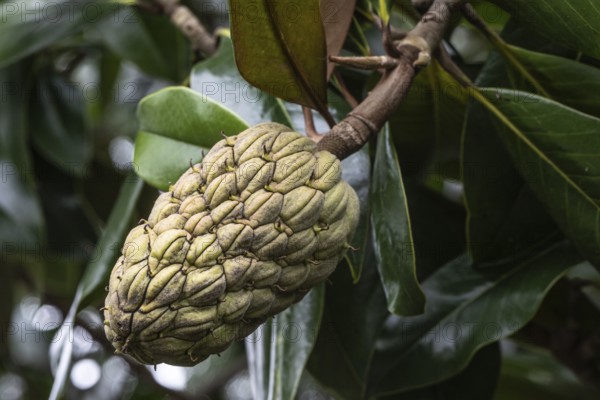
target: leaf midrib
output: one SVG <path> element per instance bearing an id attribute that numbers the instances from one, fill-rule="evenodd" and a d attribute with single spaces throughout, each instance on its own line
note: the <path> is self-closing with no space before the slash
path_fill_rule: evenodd
<path id="1" fill-rule="evenodd" d="M 447 312 L 439 314 L 439 318 L 435 318 L 433 326 L 429 323 L 423 325 L 430 328 L 454 315 L 466 308 L 484 296 L 489 294 L 490 291 L 502 285 L 505 281 L 513 276 L 527 266 L 532 264 L 559 247 L 561 245 L 555 245 L 542 252 L 538 253 L 536 257 L 526 262 L 522 262 L 514 268 L 499 276 L 498 278 L 476 295 L 459 304 L 457 307 L 452 307 Z M 401 356 L 397 363 L 394 363 L 392 367 L 387 370 L 386 374 L 396 366 L 401 363 L 403 357 L 412 350 L 419 344 L 423 336 L 419 336 L 406 347 L 405 350 L 400 353 Z M 434 274 L 431 278 L 433 278 L 438 274 Z M 470 261 L 471 267 L 474 264 Z"/>
<path id="2" fill-rule="evenodd" d="M 314 105 L 321 111 L 326 109 L 317 94 L 313 91 L 311 86 L 300 69 L 298 67 L 296 60 L 292 55 L 292 53 L 288 46 L 286 41 L 282 37 L 278 28 L 278 24 L 276 16 L 274 14 L 273 5 L 267 2 L 265 5 L 267 9 L 267 13 L 274 35 L 288 62 L 298 80 L 302 86 L 304 92 L 307 93 Z"/>
<path id="3" fill-rule="evenodd" d="M 596 212 L 600 212 L 600 206 L 578 185 L 535 145 L 519 128 L 514 125 L 506 115 L 480 92 L 476 89 L 473 93 L 474 98 L 481 104 L 491 112 L 517 136 L 522 141 L 543 161 L 549 165 L 566 183 L 574 189 L 588 202 L 596 209 Z M 527 92 L 514 91 L 520 93 L 525 93 Z"/>

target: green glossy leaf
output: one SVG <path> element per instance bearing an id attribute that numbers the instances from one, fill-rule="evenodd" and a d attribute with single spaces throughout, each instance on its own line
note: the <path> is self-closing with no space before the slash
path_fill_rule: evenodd
<path id="1" fill-rule="evenodd" d="M 161 14 L 155 14 L 148 12 L 139 12 L 140 21 L 150 34 L 155 47 L 159 50 L 163 58 L 166 62 L 169 73 L 168 78 L 176 82 L 180 82 L 188 78 L 192 64 L 192 60 L 194 56 L 194 52 L 189 41 L 181 30 L 177 28 L 171 19 Z"/>
<path id="2" fill-rule="evenodd" d="M 196 64 L 193 69 L 191 76 L 191 88 L 212 100 L 223 105 L 241 116 L 250 126 L 267 121 L 275 121 L 291 127 L 298 131 L 302 131 L 304 127 L 304 120 L 302 108 L 296 104 L 286 102 L 254 87 L 241 76 L 234 63 L 234 55 L 232 41 L 224 31 L 217 52 L 209 58 Z M 346 102 L 332 91 L 328 91 L 329 112 L 337 119 L 341 119 L 351 110 Z M 329 129 L 328 125 L 319 114 L 313 113 L 316 129 L 322 132 Z"/>
<path id="3" fill-rule="evenodd" d="M 81 179 L 70 173 L 56 167 L 49 161 L 40 155 L 36 154 L 34 160 L 37 180 L 37 190 L 46 222 L 47 247 L 49 252 L 56 253 L 57 257 L 45 257 L 42 263 L 46 272 L 45 280 L 46 290 L 50 281 L 55 280 L 58 285 L 65 285 L 65 290 L 58 293 L 73 293 L 80 277 L 80 271 L 91 257 L 95 256 L 90 248 L 96 243 L 100 234 L 99 222 L 90 211 L 87 202 L 81 191 L 80 186 Z M 72 275 L 66 277 L 58 271 L 65 270 L 68 264 L 75 265 Z M 109 190 L 97 179 L 95 183 L 99 185 L 105 190 Z M 110 196 L 114 197 L 114 191 L 110 191 Z M 111 207 L 114 199 L 110 198 Z M 73 170 L 78 166 L 72 165 Z M 82 170 L 79 166 L 78 174 Z"/>
<path id="4" fill-rule="evenodd" d="M 175 183 L 179 178 L 190 166 L 200 162 L 209 148 L 201 147 L 148 132 L 142 131 L 138 131 L 135 144 L 134 161 L 134 167 L 137 173 L 149 184 L 161 190 L 167 190 L 169 186 Z"/>
<path id="5" fill-rule="evenodd" d="M 346 47 L 347 50 L 356 54 L 360 56 L 366 56 L 371 55 L 371 51 L 369 42 L 366 37 L 360 22 L 358 14 L 353 17 L 352 22 L 350 26 L 347 38 L 348 38 L 348 43 Z M 358 12 L 365 13 L 366 8 L 362 7 L 364 8 Z M 366 15 L 370 15 L 370 13 L 366 11 Z"/>
<path id="6" fill-rule="evenodd" d="M 400 164 L 405 175 L 410 176 L 421 174 L 430 164 L 433 156 L 438 129 L 439 120 L 435 114 L 433 103 L 434 94 L 429 81 L 431 67 L 429 67 L 416 77 L 405 99 L 391 117 L 389 121 L 390 131 L 397 151 Z"/>
<path id="7" fill-rule="evenodd" d="M 6 285 L 0 293 L 0 319 L 3 321 L 10 321 L 14 311 L 13 309 L 16 297 L 14 293 L 14 285 Z M 8 282 L 12 279 L 14 279 L 11 266 L 7 260 L 5 260 L 4 267 L 0 269 L 0 279 L 4 282 Z M 3 340 L 0 344 L 0 357 L 5 360 L 10 358 L 10 349 L 11 345 L 8 340 Z M 10 324 L 5 323 L 4 326 L 0 327 L 0 334 L 5 335 L 2 337 L 8 337 L 12 333 Z"/>
<path id="8" fill-rule="evenodd" d="M 288 126 L 293 126 L 290 115 L 286 109 L 284 102 L 260 90 L 244 80 L 235 66 L 233 47 L 230 37 L 222 36 L 216 53 L 209 58 L 196 64 L 193 68 L 191 75 L 191 88 L 209 99 L 221 104 L 236 113 L 251 126 L 262 122 L 275 121 L 282 123 Z"/>
<path id="9" fill-rule="evenodd" d="M 335 399 L 354 400 L 363 400 L 362 394 L 364 391 L 364 384 L 352 368 L 350 361 L 347 358 L 346 350 L 341 345 L 337 335 L 333 328 L 329 312 L 325 310 L 315 346 L 308 363 L 307 368 L 311 375 L 318 381 L 325 391 L 331 394 Z"/>
<path id="10" fill-rule="evenodd" d="M 120 58 L 110 51 L 105 49 L 100 56 L 99 67 L 99 78 L 100 98 L 100 102 L 96 105 L 98 113 L 104 111 L 109 103 L 114 100 L 114 89 L 118 79 L 122 64 Z"/>
<path id="11" fill-rule="evenodd" d="M 407 97 L 401 104 L 390 120 L 390 129 L 404 174 L 410 176 L 422 174 L 430 175 L 435 174 L 453 175 L 452 173 L 441 168 L 437 168 L 431 164 L 438 164 L 458 159 L 460 152 L 460 139 L 466 110 L 467 94 L 437 63 L 433 63 L 419 74 L 413 83 Z"/>
<path id="12" fill-rule="evenodd" d="M 345 258 L 348 263 L 354 283 L 358 282 L 362 273 L 365 263 L 370 260 L 367 255 L 367 250 L 370 246 L 371 238 L 370 218 L 369 207 L 369 190 L 371 170 L 370 147 L 368 143 L 360 151 L 353 154 L 342 161 L 342 178 L 353 187 L 359 198 L 360 212 L 358 225 L 351 242 L 352 247 L 359 250 L 347 252 Z"/>
<path id="13" fill-rule="evenodd" d="M 592 353 L 583 361 L 574 362 L 582 348 L 592 341 L 596 334 L 600 317 L 600 308 L 598 308 L 597 296 L 598 292 L 594 293 L 593 280 L 584 280 L 588 278 L 595 279 L 600 284 L 600 274 L 588 263 L 583 263 L 567 272 L 566 276 L 559 281 L 546 296 L 543 303 L 533 319 L 522 329 L 511 338 L 525 347 L 535 347 L 541 350 L 552 352 L 557 361 L 573 369 L 575 365 L 577 374 L 582 380 L 590 383 L 597 379 L 591 377 L 598 376 L 600 356 Z M 582 282 L 586 282 L 584 287 L 579 286 Z M 564 340 L 570 336 L 574 339 Z"/>
<path id="14" fill-rule="evenodd" d="M 184 87 L 170 87 L 147 96 L 139 103 L 137 115 L 139 123 L 139 131 L 134 154 L 134 162 L 137 173 L 150 184 L 160 189 L 166 189 L 180 177 L 183 172 L 189 168 L 190 162 L 195 163 L 201 160 L 203 150 L 211 147 L 218 141 L 222 139 L 221 132 L 230 135 L 236 134 L 247 128 L 245 122 L 232 112 L 210 99 Z"/>
<path id="15" fill-rule="evenodd" d="M 50 71 L 43 71 L 38 78 L 36 96 L 33 97 L 31 112 L 37 117 L 31 119 L 30 129 L 32 141 L 37 150 L 56 166 L 68 173 L 81 176 L 85 173 L 87 165 L 92 155 L 92 138 L 86 125 L 85 106 L 85 100 L 81 91 L 76 89 L 76 85 L 59 75 L 55 75 Z"/>
<path id="16" fill-rule="evenodd" d="M 189 369 L 190 375 L 187 381 L 185 391 L 195 398 L 202 399 L 203 394 L 210 392 L 218 385 L 220 387 L 220 382 L 231 377 L 233 373 L 246 366 L 246 357 L 244 349 L 244 344 L 240 342 L 236 342 L 226 350 L 216 357 L 210 357 L 194 368 Z"/>
<path id="17" fill-rule="evenodd" d="M 465 186 L 465 196 L 469 211 L 469 242 L 472 255 L 477 260 L 508 257 L 526 249 L 552 235 L 556 229 L 543 208 L 532 194 L 531 190 L 519 176 L 514 167 L 510 166 L 511 159 L 495 132 L 496 128 L 490 115 L 479 105 L 471 105 L 463 139 L 463 179 Z M 538 84 L 554 98 L 565 104 L 596 116 L 600 115 L 600 89 L 597 83 L 600 79 L 600 70 L 566 58 L 531 51 L 511 45 L 508 49 L 523 66 L 527 68 Z M 508 86 L 520 89 L 531 89 L 531 85 L 515 72 L 499 54 L 493 53 L 476 82 L 481 86 Z M 505 32 L 514 42 L 524 43 L 530 36 L 512 28 Z M 544 45 L 536 43 L 538 47 Z"/>
<path id="18" fill-rule="evenodd" d="M 479 1 L 472 2 L 472 6 L 479 15 L 486 23 L 489 26 L 493 29 L 497 31 L 501 31 L 506 25 L 510 19 L 510 15 L 504 10 L 490 1 L 488 0 L 477 0 Z"/>
<path id="19" fill-rule="evenodd" d="M 513 165 L 510 157 L 496 131 L 492 118 L 481 105 L 474 103 L 469 106 L 463 137 L 462 178 L 464 185 L 465 201 L 468 210 L 467 233 L 470 253 L 477 262 L 489 261 L 524 255 L 533 249 L 556 236 L 558 229 L 552 219 Z M 519 86 L 526 85 L 525 80 L 514 73 L 498 52 L 492 53 L 478 78 L 477 84 L 481 86 Z"/>
<path id="20" fill-rule="evenodd" d="M 498 343 L 493 343 L 483 348 L 476 353 L 466 368 L 457 375 L 440 383 L 420 389 L 393 395 L 380 397 L 379 400 L 435 400 L 439 399 L 450 400 L 490 400 L 493 398 L 500 371 L 501 361 L 500 347 Z"/>
<path id="21" fill-rule="evenodd" d="M 568 106 L 589 114 L 600 117 L 600 69 L 569 59 L 552 55 L 526 50 L 520 47 L 510 46 L 510 49 L 516 57 L 531 73 L 552 98 Z"/>
<path id="22" fill-rule="evenodd" d="M 373 247 L 369 244 L 361 252 L 365 254 L 366 264 L 359 281 L 355 283 L 344 264 L 340 264 L 330 279 L 334 283 L 327 288 L 326 305 L 326 314 L 317 344 L 309 362 L 309 369 L 316 379 L 345 399 L 364 399 L 367 379 L 378 335 L 388 315 L 385 295 L 376 267 L 373 263 Z"/>
<path id="23" fill-rule="evenodd" d="M 258 330 L 246 339 L 245 343 L 247 363 L 252 391 L 252 398 L 266 399 L 269 391 L 269 375 L 271 360 L 270 356 L 271 344 L 275 339 L 276 329 L 273 325 L 273 320 L 269 320 L 258 328 Z"/>
<path id="24" fill-rule="evenodd" d="M 425 298 L 417 280 L 416 275 L 414 248 L 406 199 L 397 155 L 392 143 L 387 124 L 380 134 L 378 140 L 370 192 L 371 218 L 374 251 L 388 302 L 388 310 L 392 313 L 400 315 L 413 315 L 422 313 L 425 305 Z"/>
<path id="25" fill-rule="evenodd" d="M 518 46 L 532 51 L 555 55 L 573 59 L 579 58 L 577 51 L 569 49 L 549 40 L 531 25 L 519 23 L 515 18 L 510 18 L 501 32 L 501 36 L 503 40 L 511 45 Z"/>
<path id="26" fill-rule="evenodd" d="M 290 399 L 294 398 L 306 363 L 314 345 L 321 320 L 324 302 L 324 286 L 320 285 L 311 290 L 302 301 L 290 307 L 266 323 L 254 334 L 246 340 L 246 348 L 254 397 L 269 400 Z"/>
<path id="27" fill-rule="evenodd" d="M 282 99 L 317 109 L 323 114 L 327 113 L 326 100 L 326 43 L 320 13 L 318 0 L 308 0 L 301 3 L 291 0 L 284 0 L 275 2 L 264 0 L 231 0 L 231 33 L 234 45 L 236 64 L 242 76 L 249 82 L 264 91 Z"/>
<path id="28" fill-rule="evenodd" d="M 86 0 L 74 2 L 67 0 L 61 0 L 54 2 L 40 2 L 36 0 L 27 0 L 18 2 L 7 1 L 0 3 L 0 15 L 2 15 L 2 22 L 0 26 L 0 37 L 4 39 L 0 41 L 0 68 L 5 66 L 43 49 L 72 34 L 85 22 L 93 22 L 96 13 L 109 13 L 110 6 L 106 4 L 101 6 L 97 5 L 90 7 L 91 0 Z M 89 13 L 85 12 L 86 8 Z"/>
<path id="29" fill-rule="evenodd" d="M 97 257 L 93 258 L 86 268 L 85 272 L 80 282 L 82 301 L 85 301 L 93 292 L 99 288 L 104 288 L 112 268 L 121 250 L 121 245 L 131 225 L 131 219 L 143 186 L 143 181 L 130 172 L 125 179 L 97 247 Z"/>
<path id="30" fill-rule="evenodd" d="M 26 60 L 0 70 L 0 84 L 4 89 L 4 94 L 0 99 L 0 170 L 0 241 L 2 245 L 4 254 L 8 257 L 21 251 L 19 246 L 40 246 L 44 239 L 44 220 L 35 187 L 33 168 L 27 146 L 27 129 L 26 106 L 28 99 L 26 90 L 30 63 Z"/>
<path id="31" fill-rule="evenodd" d="M 464 183 L 465 202 L 468 210 L 467 227 L 468 246 L 472 257 L 478 262 L 493 261 L 502 259 L 525 256 L 531 251 L 548 241 L 554 240 L 559 233 L 558 227 L 513 165 L 509 155 L 496 131 L 493 118 L 480 104 L 470 104 L 468 112 L 463 141 L 462 179 Z"/>
<path id="32" fill-rule="evenodd" d="M 96 255 L 87 266 L 67 315 L 60 330 L 61 334 L 52 343 L 50 351 L 55 355 L 56 365 L 54 381 L 49 399 L 55 400 L 61 397 L 67 379 L 69 375 L 73 349 L 73 341 L 69 339 L 68 331 L 74 326 L 77 313 L 90 295 L 97 290 L 105 286 L 126 234 L 131 225 L 131 217 L 133 213 L 143 186 L 143 181 L 131 172 L 124 182 L 103 234 L 96 249 Z"/>
<path id="33" fill-rule="evenodd" d="M 444 398 L 448 400 L 491 400 L 494 396 L 500 371 L 502 354 L 501 353 L 500 344 L 497 342 L 486 346 L 479 350 L 474 356 L 467 367 L 457 375 L 427 390 L 432 398 L 437 398 L 440 392 L 444 393 Z"/>
<path id="34" fill-rule="evenodd" d="M 451 260 L 464 253 L 465 249 L 465 211 L 462 206 L 446 199 L 439 193 L 427 187 L 422 183 L 414 179 L 405 179 L 404 183 L 407 199 L 413 237 L 418 280 L 422 281 L 432 273 Z"/>
<path id="35" fill-rule="evenodd" d="M 392 1 L 386 0 L 370 0 L 371 7 L 372 7 L 375 14 L 382 20 L 383 24 L 387 25 L 390 21 L 390 10 Z"/>
<path id="36" fill-rule="evenodd" d="M 3 265 L 0 269 L 0 281 L 5 283 L 0 295 L 0 320 L 5 321 L 0 331 L 4 338 L 8 338 L 11 333 L 11 326 L 7 322 L 12 320 L 13 308 L 17 286 L 11 283 L 17 280 L 15 273 L 24 267 L 23 256 L 23 249 L 37 249 L 45 243 L 44 227 L 45 225 L 41 207 L 33 177 L 33 170 L 27 146 L 27 136 L 25 112 L 28 99 L 22 91 L 26 84 L 31 65 L 29 61 L 21 61 L 11 66 L 0 69 L 0 87 L 4 88 L 4 95 L 0 97 L 0 159 L 0 246 L 2 250 Z M 10 340 L 4 339 L 0 345 L 0 356 L 4 360 L 10 359 Z"/>
<path id="37" fill-rule="evenodd" d="M 575 244 L 578 248 L 596 267 L 600 266 L 600 186 L 598 178 L 600 171 L 600 164 L 594 145 L 597 141 L 597 133 L 600 129 L 600 119 L 582 113 L 550 100 L 528 93 L 503 89 L 484 89 L 480 92 L 476 92 L 476 99 L 484 105 L 496 118 L 500 135 L 512 156 L 517 167 L 529 185 L 544 204 L 563 231 Z"/>
<path id="38" fill-rule="evenodd" d="M 492 0 L 508 11 L 523 24 L 531 26 L 541 34 L 562 45 L 595 57 L 600 59 L 600 7 L 596 0 L 578 0 L 568 1 L 538 0 L 534 1 L 526 0 Z"/>
<path id="39" fill-rule="evenodd" d="M 374 365 L 378 367 L 372 371 L 370 390 L 373 394 L 391 394 L 434 384 L 449 378 L 464 369 L 477 350 L 488 344 L 499 340 L 515 332 L 534 316 L 546 293 L 566 269 L 580 262 L 582 258 L 569 246 L 560 244 L 543 251 L 535 257 L 519 263 L 513 263 L 497 269 L 480 269 L 465 256 L 460 257 L 447 264 L 424 281 L 423 287 L 428 300 L 424 315 L 412 317 L 390 316 L 378 345 Z"/>
<path id="40" fill-rule="evenodd" d="M 139 10 L 132 6 L 121 5 L 95 25 L 100 38 L 107 47 L 121 58 L 135 63 L 140 69 L 148 74 L 168 79 L 176 82 L 184 79 L 189 63 L 188 48 L 182 36 L 168 19 L 163 16 L 153 16 Z"/>
<path id="41" fill-rule="evenodd" d="M 230 135 L 236 134 L 247 127 L 244 121 L 238 116 L 223 106 L 185 87 L 177 86 L 163 89 L 144 98 L 139 104 L 137 114 L 141 130 L 183 141 L 202 147 L 209 147 L 223 138 L 221 132 Z"/>

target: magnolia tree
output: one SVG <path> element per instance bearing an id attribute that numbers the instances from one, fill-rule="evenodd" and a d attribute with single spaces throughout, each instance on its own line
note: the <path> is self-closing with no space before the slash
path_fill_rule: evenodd
<path id="1" fill-rule="evenodd" d="M 2 269 L 0 397 L 4 399 L 50 398 L 89 399 L 511 399 L 594 399 L 600 396 L 600 41 L 600 7 L 595 0 L 558 1 L 530 0 L 358 0 L 206 1 L 202 0 L 22 1 L 4 0 L 0 2 L 0 234 Z"/>

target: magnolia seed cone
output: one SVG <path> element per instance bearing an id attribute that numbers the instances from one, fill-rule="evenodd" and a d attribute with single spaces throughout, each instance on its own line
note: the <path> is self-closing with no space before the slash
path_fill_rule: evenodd
<path id="1" fill-rule="evenodd" d="M 159 196 L 147 221 L 143 221 L 130 232 L 111 274 L 105 305 L 105 333 L 118 351 L 129 355 L 144 364 L 165 363 L 186 366 L 193 365 L 216 353 L 222 352 L 233 342 L 250 334 L 267 319 L 302 299 L 310 288 L 326 279 L 341 259 L 355 229 L 359 213 L 357 196 L 352 188 L 341 179 L 340 161 L 330 153 L 317 150 L 314 142 L 280 124 L 264 123 L 222 140 L 215 145 L 200 163 L 187 170 L 169 191 Z"/>

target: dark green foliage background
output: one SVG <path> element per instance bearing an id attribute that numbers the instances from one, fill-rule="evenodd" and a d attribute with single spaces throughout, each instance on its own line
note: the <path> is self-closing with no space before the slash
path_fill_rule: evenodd
<path id="1" fill-rule="evenodd" d="M 341 80 L 359 101 L 377 83 L 380 73 L 341 68 L 332 77 L 325 61 L 327 52 L 358 56 L 382 52 L 381 37 L 372 15 L 382 16 L 399 29 L 411 29 L 419 15 L 409 1 L 183 1 L 220 39 L 214 55 L 197 54 L 168 18 L 143 1 L 89 1 L 44 3 L 27 14 L 24 4 L 0 0 L 0 391 L 0 398 L 138 399 L 191 398 L 230 399 L 383 399 L 418 400 L 592 399 L 600 397 L 600 35 L 600 7 L 595 0 L 503 0 L 471 2 L 497 37 L 491 41 L 464 20 L 456 17 L 444 41 L 456 64 L 482 89 L 465 89 L 435 61 L 419 73 L 408 95 L 378 136 L 343 162 L 344 178 L 354 186 L 361 200 L 361 216 L 352 250 L 326 283 L 228 351 L 186 371 L 159 366 L 155 372 L 115 356 L 103 333 L 101 312 L 106 281 L 126 233 L 140 218 L 146 218 L 159 190 L 164 190 L 224 134 L 231 135 L 262 121 L 277 121 L 304 132 L 301 103 L 340 120 L 351 110 L 340 89 Z M 90 389 L 78 387 L 70 371 L 83 359 L 102 367 L 99 379 Z M 314 112 L 317 131 L 327 131 L 326 119 Z M 179 387 L 167 382 L 175 376 L 184 377 Z"/>

